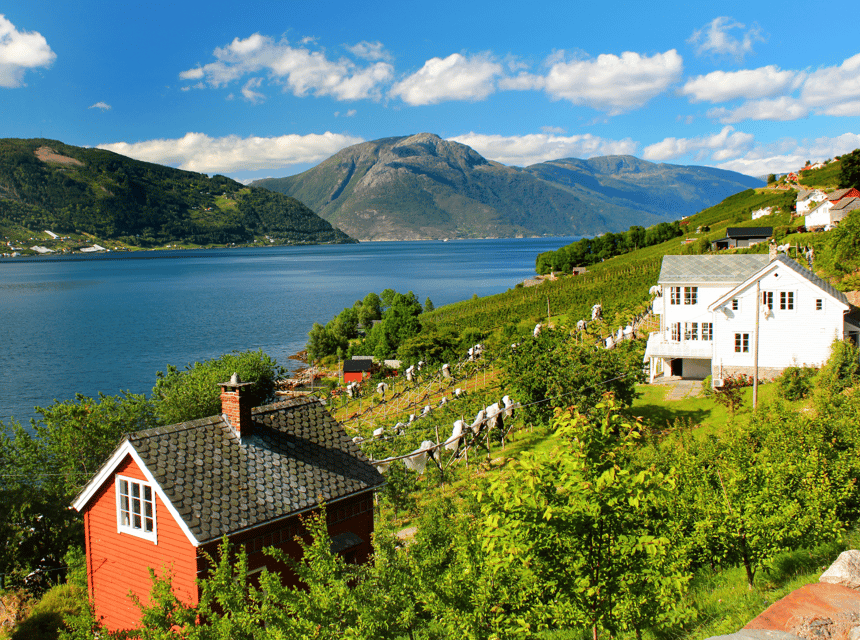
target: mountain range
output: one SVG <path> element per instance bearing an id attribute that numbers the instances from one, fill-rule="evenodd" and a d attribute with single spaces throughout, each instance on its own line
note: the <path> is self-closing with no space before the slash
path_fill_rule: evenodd
<path id="1" fill-rule="evenodd" d="M 569 157 L 519 168 L 488 160 L 468 146 L 426 132 L 410 136 L 386 138 L 348 147 L 311 169 L 295 176 L 258 180 L 250 184 L 297 198 L 348 235 L 362 241 L 557 235 L 589 235 L 676 220 L 721 202 L 724 198 L 747 189 L 764 186 L 764 181 L 738 173 L 709 167 L 656 164 L 630 156 L 606 156 L 583 160 Z"/>

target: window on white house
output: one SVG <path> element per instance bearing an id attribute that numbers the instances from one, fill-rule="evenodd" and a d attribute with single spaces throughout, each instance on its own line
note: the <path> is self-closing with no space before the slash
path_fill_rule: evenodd
<path id="1" fill-rule="evenodd" d="M 698 340 L 698 323 L 685 323 L 684 340 Z"/>
<path id="2" fill-rule="evenodd" d="M 731 307 L 732 311 L 738 311 L 739 309 L 739 299 L 735 298 L 733 298 L 731 303 Z"/>
<path id="3" fill-rule="evenodd" d="M 670 305 L 681 305 L 681 287 L 670 287 Z"/>
<path id="4" fill-rule="evenodd" d="M 708 322 L 703 322 L 701 329 L 701 339 L 704 341 L 709 341 L 713 340 L 713 324 Z"/>
<path id="5" fill-rule="evenodd" d="M 735 333 L 735 352 L 742 353 L 749 353 L 749 333 Z"/>
<path id="6" fill-rule="evenodd" d="M 681 337 L 681 325 L 680 321 L 675 323 L 672 323 L 671 328 L 671 337 L 672 341 L 680 341 Z"/>
<path id="7" fill-rule="evenodd" d="M 782 291 L 780 294 L 780 310 L 794 310 L 794 292 L 788 291 L 790 292 Z"/>
<path id="8" fill-rule="evenodd" d="M 684 287 L 684 305 L 693 305 L 697 304 L 697 293 L 698 287 Z"/>
<path id="9" fill-rule="evenodd" d="M 815 304 L 815 311 L 819 311 L 823 310 L 823 299 L 816 299 Z"/>
<path id="10" fill-rule="evenodd" d="M 769 310 L 773 310 L 773 291 L 762 291 L 762 306 Z"/>
<path id="11" fill-rule="evenodd" d="M 128 533 L 154 541 L 156 540 L 156 526 L 154 492 L 150 484 L 126 477 L 116 476 L 118 531 Z"/>

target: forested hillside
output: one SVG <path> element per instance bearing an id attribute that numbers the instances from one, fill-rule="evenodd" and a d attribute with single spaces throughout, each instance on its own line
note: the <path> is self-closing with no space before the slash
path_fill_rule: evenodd
<path id="1" fill-rule="evenodd" d="M 57 141 L 40 139 L 2 139 L 0 143 L 0 228 L 11 241 L 36 234 L 39 239 L 47 238 L 44 229 L 60 235 L 84 233 L 101 240 L 118 242 L 126 246 L 152 247 L 170 242 L 203 245 L 252 242 L 264 238 L 268 244 L 347 242 L 352 241 L 295 199 L 265 190 L 248 187 L 223 176 L 213 177 L 135 160 L 104 150 L 74 147 Z"/>

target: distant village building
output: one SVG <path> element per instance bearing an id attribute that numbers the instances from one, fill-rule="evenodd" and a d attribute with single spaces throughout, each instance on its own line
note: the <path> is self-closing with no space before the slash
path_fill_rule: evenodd
<path id="1" fill-rule="evenodd" d="M 808 230 L 822 229 L 828 230 L 837 224 L 851 211 L 860 206 L 860 191 L 854 188 L 836 190 L 826 195 L 824 199 L 809 210 L 804 219 L 804 224 Z"/>
<path id="2" fill-rule="evenodd" d="M 653 311 L 661 317 L 660 331 L 650 334 L 645 355 L 652 382 L 659 373 L 699 379 L 711 375 L 716 386 L 727 375 L 741 373 L 752 375 L 754 368 L 756 314 L 758 313 L 758 366 L 760 379 L 774 378 L 789 366 L 820 366 L 828 359 L 833 339 L 857 339 L 860 334 L 860 320 L 849 313 L 853 310 L 845 295 L 787 256 L 749 255 L 729 255 L 664 256 L 659 281 L 662 294 L 653 301 Z"/>
<path id="3" fill-rule="evenodd" d="M 719 250 L 730 248 L 746 248 L 767 240 L 773 235 L 773 227 L 742 227 L 730 228 L 727 229 L 725 237 L 712 242 L 712 249 Z"/>
<path id="4" fill-rule="evenodd" d="M 824 191 L 819 189 L 815 189 L 811 190 L 801 190 L 798 192 L 795 209 L 797 215 L 805 215 L 812 207 L 826 199 L 826 195 Z"/>

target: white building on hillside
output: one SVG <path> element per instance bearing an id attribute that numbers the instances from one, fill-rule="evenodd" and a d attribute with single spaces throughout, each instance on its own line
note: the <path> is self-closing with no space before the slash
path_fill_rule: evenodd
<path id="1" fill-rule="evenodd" d="M 819 189 L 815 189 L 810 191 L 800 190 L 798 193 L 796 203 L 796 213 L 799 215 L 804 215 L 813 207 L 817 204 L 825 200 L 826 196 L 825 192 Z"/>
<path id="2" fill-rule="evenodd" d="M 757 352 L 759 379 L 774 378 L 788 366 L 820 366 L 828 359 L 832 340 L 850 338 L 856 341 L 860 332 L 860 321 L 847 315 L 852 309 L 844 295 L 787 256 L 747 255 L 703 255 L 699 256 L 665 256 L 659 280 L 663 292 L 653 303 L 654 312 L 661 315 L 661 330 L 649 336 L 645 359 L 650 365 L 651 381 L 660 373 L 688 378 L 703 378 L 711 374 L 716 381 L 735 373 L 753 374 Z"/>

